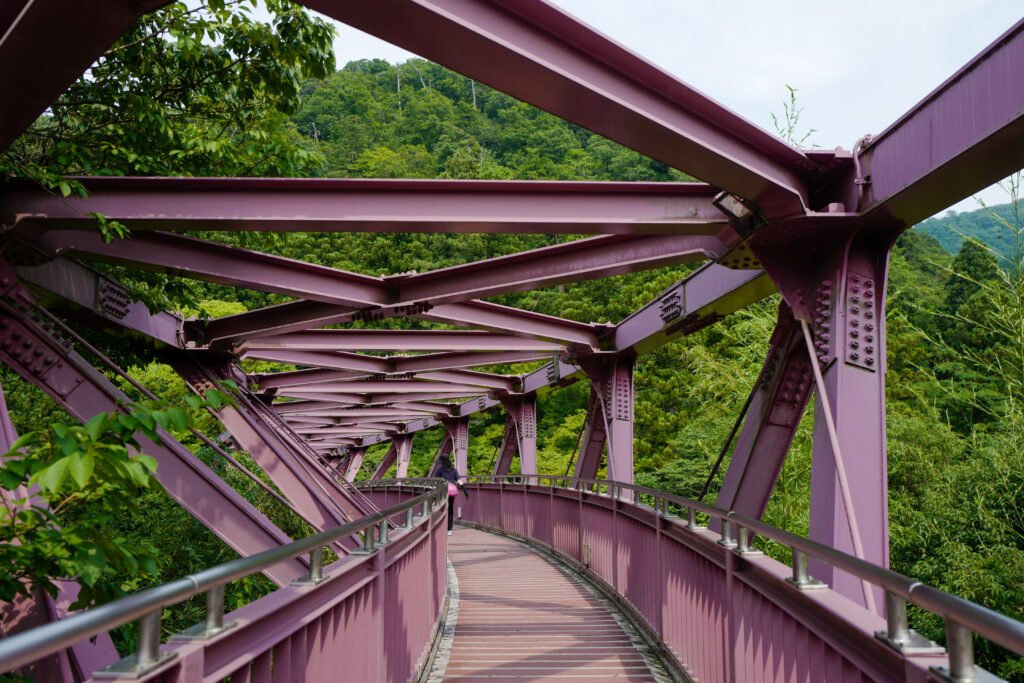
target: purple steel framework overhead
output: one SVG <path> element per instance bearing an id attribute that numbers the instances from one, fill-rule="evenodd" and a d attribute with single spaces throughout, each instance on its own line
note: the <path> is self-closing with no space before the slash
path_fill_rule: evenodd
<path id="1" fill-rule="evenodd" d="M 504 405 L 508 415 L 505 444 L 494 471 L 506 471 L 516 450 L 524 472 L 536 471 L 536 393 L 589 376 L 592 402 L 577 472 L 596 472 L 605 450 L 611 477 L 632 480 L 633 362 L 637 355 L 706 326 L 778 290 L 783 301 L 775 334 L 719 500 L 759 515 L 778 474 L 798 415 L 814 388 L 816 399 L 810 537 L 884 566 L 888 562 L 884 393 L 886 280 L 889 248 L 907 226 L 1024 165 L 1024 89 L 1005 87 L 1024 66 L 1024 22 L 1019 23 L 887 130 L 849 151 L 797 151 L 542 0 L 381 0 L 371 3 L 307 0 L 303 3 L 705 180 L 705 184 L 517 182 L 487 181 L 89 178 L 89 199 L 61 199 L 17 182 L 0 188 L 0 218 L 5 240 L 44 265 L 18 264 L 17 278 L 81 310 L 75 319 L 144 336 L 187 355 L 226 353 L 229 365 L 244 357 L 294 365 L 298 370 L 243 379 L 262 392 L 257 398 L 244 387 L 248 416 L 223 416 L 252 448 L 280 459 L 276 483 L 324 525 L 336 512 L 328 494 L 343 491 L 321 454 L 349 445 L 346 479 L 358 472 L 366 446 L 389 441 L 406 467 L 413 433 L 444 427 L 459 459 L 469 416 Z M 374 278 L 161 232 L 191 230 L 326 230 L 604 234 L 596 237 L 428 272 Z M 0 92 L 12 93 L 0 114 L 0 146 L 7 144 L 141 13 L 163 3 L 101 1 L 87 12 L 68 0 L 10 2 L 0 9 L 0 65 Z M 617 325 L 579 323 L 472 299 L 699 260 L 712 260 Z M 62 256 L 67 254 L 295 297 L 294 302 L 206 322 L 188 321 L 131 304 L 122 286 Z M 62 352 L 11 301 L 1 309 L 9 326 L 71 363 L 43 368 L 1 349 L 0 357 L 79 415 L 112 405 L 116 393 L 81 359 Z M 217 530 L 248 552 L 282 536 L 200 468 L 176 478 L 189 456 L 172 443 L 160 459 L 173 477 L 168 490 L 204 520 L 216 519 L 219 507 L 233 510 Z M 471 330 L 316 330 L 321 326 L 407 317 Z M 133 227 L 135 239 L 105 244 L 92 227 L 91 211 Z M 879 600 L 837 569 L 812 568 L 847 596 L 870 606 Z M 473 371 L 473 367 L 551 359 L 544 367 L 514 378 Z M 38 49 L 59 40 L 64 45 L 30 71 L 21 68 Z M 207 492 L 208 500 L 188 500 L 189 485 Z M 366 355 L 373 351 L 432 352 L 397 356 Z M 273 395 L 293 399 L 264 405 Z"/>

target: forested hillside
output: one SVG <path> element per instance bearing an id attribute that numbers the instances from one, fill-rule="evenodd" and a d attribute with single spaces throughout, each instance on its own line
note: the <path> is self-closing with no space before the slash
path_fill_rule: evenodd
<path id="1" fill-rule="evenodd" d="M 1024 210 L 1024 206 L 1018 202 L 1016 210 L 1012 203 L 1000 204 L 960 213 L 950 211 L 941 216 L 932 217 L 915 227 L 935 237 L 944 249 L 954 255 L 958 252 L 965 237 L 975 239 L 989 246 L 999 255 L 1002 267 L 1010 266 L 1018 248 L 1014 226 L 1020 222 L 1020 213 Z"/>
<path id="2" fill-rule="evenodd" d="M 493 178 L 583 180 L 685 180 L 685 175 L 438 66 L 419 59 L 393 65 L 381 60 L 356 61 L 329 75 L 316 25 L 295 20 L 312 39 L 309 55 L 293 44 L 288 75 L 254 84 L 239 106 L 270 89 L 277 96 L 259 96 L 249 109 L 216 108 L 218 92 L 183 93 L 186 127 L 166 112 L 183 110 L 179 103 L 158 103 L 167 134 L 122 137 L 118 150 L 99 155 L 112 124 L 85 125 L 110 113 L 66 102 L 0 158 L 0 172 L 36 178 L 60 191 L 61 172 L 192 174 L 216 173 L 401 178 Z M 888 311 L 888 368 L 891 553 L 893 569 L 1024 619 L 1024 284 L 1019 220 L 1009 214 L 1002 269 L 988 250 L 969 240 L 954 259 L 943 247 L 945 234 L 929 223 L 902 236 L 893 254 Z M 776 314 L 777 297 L 638 359 L 636 379 L 636 481 L 696 498 L 760 369 Z M 540 235 L 285 234 L 250 237 L 247 246 L 344 269 L 374 274 L 433 269 L 550 244 L 573 237 Z M 159 491 L 151 490 L 134 507 L 100 514 L 88 507 L 79 512 L 110 535 L 129 539 L 151 559 L 142 575 L 119 566 L 110 593 L 177 577 L 230 557 L 230 551 Z M 583 321 L 618 321 L 687 273 L 685 266 L 495 298 L 498 302 Z M 149 301 L 197 314 L 221 315 L 281 301 L 278 297 L 113 270 Z M 538 447 L 541 472 L 565 473 L 585 416 L 588 385 L 582 382 L 539 398 Z M 809 488 L 811 415 L 808 409 L 766 514 L 767 522 L 806 535 Z M 0 376 L 19 431 L 28 432 L 52 421 L 71 421 L 4 367 Z M 155 392 L 181 403 L 187 391 L 169 369 L 132 349 L 93 339 Z M 227 467 L 193 437 L 179 436 L 293 536 L 305 530 L 270 498 Z M 470 471 L 484 473 L 502 433 L 503 417 L 494 412 L 471 423 Z M 982 645 L 981 662 L 1005 675 L 1024 680 L 1024 662 Z M 421 474 L 432 458 L 439 434 L 417 435 L 411 472 Z M 916 614 L 911 624 L 936 640 L 942 638 L 942 624 Z M 264 588 L 256 582 L 234 589 L 233 604 L 241 603 Z M 218 427 L 194 409 L 198 426 L 213 437 Z M 368 455 L 364 471 L 384 454 L 379 447 Z M 131 91 L 130 78 L 109 85 Z M 241 244 L 239 235 L 211 236 Z M 120 43 L 130 53 L 131 35 Z M 504 368 L 518 373 L 534 366 Z"/>

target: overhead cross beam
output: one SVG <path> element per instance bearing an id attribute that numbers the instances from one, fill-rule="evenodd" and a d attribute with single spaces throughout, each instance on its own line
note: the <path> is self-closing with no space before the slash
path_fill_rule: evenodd
<path id="1" fill-rule="evenodd" d="M 47 228 L 90 228 L 96 221 L 87 214 L 97 212 L 136 231 L 237 230 L 323 232 L 334 231 L 397 232 L 581 234 L 716 234 L 728 225 L 726 216 L 710 202 L 718 190 L 700 183 L 668 183 L 459 180 L 243 178 L 144 178 L 80 177 L 89 197 L 54 197 L 30 183 L 13 184 L 0 200 L 0 222 L 12 226 L 25 221 Z"/>

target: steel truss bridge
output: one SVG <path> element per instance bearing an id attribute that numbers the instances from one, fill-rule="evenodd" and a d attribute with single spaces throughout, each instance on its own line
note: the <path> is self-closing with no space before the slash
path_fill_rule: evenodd
<path id="1" fill-rule="evenodd" d="M 470 419 L 483 411 L 504 410 L 506 431 L 491 472 L 471 477 L 471 499 L 460 503 L 463 526 L 498 531 L 544 548 L 604 590 L 677 674 L 702 681 L 966 681 L 992 678 L 973 664 L 972 633 L 1024 654 L 1024 625 L 888 571 L 885 417 L 885 297 L 889 251 L 900 232 L 1024 166 L 1024 90 L 1014 87 L 1024 66 L 1024 22 L 1020 22 L 880 134 L 863 138 L 850 150 L 796 150 L 542 0 L 305 0 L 304 5 L 425 57 L 698 178 L 700 183 L 662 183 L 226 178 L 82 178 L 88 198 L 58 198 L 27 182 L 0 184 L 0 359 L 81 421 L 118 408 L 124 396 L 106 374 L 126 374 L 77 332 L 84 327 L 144 340 L 200 395 L 226 378 L 238 383 L 237 404 L 216 411 L 234 446 L 249 453 L 277 490 L 266 486 L 212 439 L 206 443 L 319 532 L 296 543 L 169 434 L 142 447 L 159 461 L 158 476 L 169 494 L 243 558 L 65 619 L 78 588 L 22 606 L 24 631 L 0 640 L 0 668 L 64 681 L 119 675 L 159 681 L 240 680 L 410 680 L 426 670 L 447 602 L 445 494 L 436 481 L 408 478 L 412 441 L 421 430 L 444 430 L 442 448 L 466 472 Z M 778 320 L 716 503 L 706 505 L 633 485 L 633 368 L 637 356 L 707 326 L 778 291 Z M 165 4 L 163 0 L 11 0 L 0 11 L 0 148 L 11 143 L 142 14 Z M 588 234 L 590 238 L 434 271 L 374 277 L 183 236 L 189 230 L 542 233 Z M 489 303 L 495 295 L 698 261 L 703 265 L 618 324 L 582 323 Z M 89 262 L 114 264 L 293 297 L 289 303 L 201 322 L 134 303 L 126 287 L 90 267 Z M 536 395 L 584 378 L 590 381 L 590 406 L 573 477 L 537 476 Z M 796 537 L 760 523 L 804 408 L 816 396 L 809 538 Z M 207 618 L 181 640 L 160 646 L 160 609 L 201 592 L 208 596 Z M 225 582 L 261 571 L 281 588 L 229 615 L 223 612 Z M 945 617 L 948 652 L 922 640 L 906 627 L 908 602 Z M 140 622 L 139 652 L 119 664 L 106 631 L 134 619 Z M 343 323 L 385 319 L 441 322 L 456 331 L 349 329 Z M 353 485 L 368 446 L 389 442 L 388 454 L 366 481 Z M 95 212 L 130 227 L 133 238 L 106 243 L 95 228 Z M 792 549 L 790 567 L 752 551 L 754 534 Z M 297 371 L 246 375 L 237 364 L 245 358 L 292 364 Z M 545 366 L 526 375 L 503 375 L 474 368 L 546 360 Z M 17 436 L 4 409 L 0 440 L 8 447 Z M 323 567 L 325 546 L 341 559 Z M 399 480 L 381 480 L 393 465 Z"/>

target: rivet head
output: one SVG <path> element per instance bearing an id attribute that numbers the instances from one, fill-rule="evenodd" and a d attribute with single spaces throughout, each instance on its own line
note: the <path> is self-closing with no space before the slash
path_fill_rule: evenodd
<path id="1" fill-rule="evenodd" d="M 855 329 L 850 332 L 851 339 L 852 338 L 857 338 L 859 335 L 859 331 Z"/>
<path id="2" fill-rule="evenodd" d="M 853 360 L 857 360 L 859 359 L 859 355 L 857 352 L 853 352 L 852 354 L 851 352 L 851 359 Z"/>
<path id="3" fill-rule="evenodd" d="M 874 338 L 873 335 L 869 334 L 867 336 L 866 334 L 865 340 L 869 343 L 873 342 Z"/>
<path id="4" fill-rule="evenodd" d="M 874 358 L 869 357 L 869 358 L 866 359 L 865 363 L 870 366 L 874 364 Z"/>
<path id="5" fill-rule="evenodd" d="M 874 328 L 873 324 L 871 323 L 866 323 L 865 326 L 865 330 L 869 331 L 869 332 L 873 330 Z"/>
<path id="6" fill-rule="evenodd" d="M 874 351 L 874 347 L 872 346 L 867 346 L 864 350 L 868 353 L 873 353 Z"/>
<path id="7" fill-rule="evenodd" d="M 872 311 L 868 310 L 864 314 L 866 318 L 871 319 L 874 317 L 874 313 Z"/>
<path id="8" fill-rule="evenodd" d="M 856 327 L 858 327 L 860 323 L 859 324 L 859 320 L 853 318 L 850 322 L 851 326 Z M 869 329 L 871 328 L 866 328 Z"/>
<path id="9" fill-rule="evenodd" d="M 859 347 L 859 342 L 855 341 L 851 341 L 850 343 L 850 347 L 855 349 Z"/>

